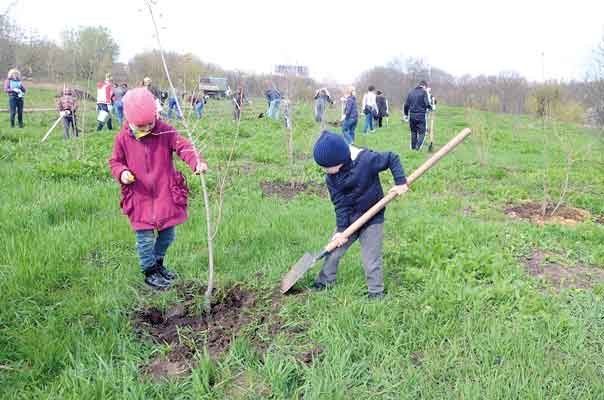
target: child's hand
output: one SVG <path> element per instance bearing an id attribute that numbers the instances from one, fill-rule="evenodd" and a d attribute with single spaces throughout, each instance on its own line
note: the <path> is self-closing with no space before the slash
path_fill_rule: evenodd
<path id="1" fill-rule="evenodd" d="M 408 191 L 409 189 L 408 185 L 406 184 L 402 184 L 404 185 L 397 185 L 392 187 L 389 191 L 389 193 L 396 193 L 397 196 L 402 194 Z"/>
<path id="2" fill-rule="evenodd" d="M 200 162 L 197 166 L 194 173 L 195 175 L 199 175 L 206 172 L 208 170 L 208 166 L 207 163 L 203 162 Z"/>
<path id="3" fill-rule="evenodd" d="M 331 240 L 333 242 L 335 241 L 336 243 L 336 247 L 340 247 L 345 244 L 348 240 L 341 232 L 336 232 L 333 236 Z"/>
<path id="4" fill-rule="evenodd" d="M 126 185 L 133 183 L 135 180 L 135 178 L 131 172 L 127 170 L 126 170 L 122 172 L 120 179 L 123 184 Z"/>

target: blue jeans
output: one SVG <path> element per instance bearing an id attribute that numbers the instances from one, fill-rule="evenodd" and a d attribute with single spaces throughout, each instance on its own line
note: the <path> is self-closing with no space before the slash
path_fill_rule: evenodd
<path id="1" fill-rule="evenodd" d="M 195 104 L 195 111 L 197 119 L 201 119 L 203 112 L 204 107 L 204 103 L 202 102 L 200 102 Z"/>
<path id="2" fill-rule="evenodd" d="M 279 118 L 280 99 L 275 99 L 271 101 L 267 112 L 267 116 L 276 120 Z"/>
<path id="3" fill-rule="evenodd" d="M 167 250 L 175 238 L 175 227 L 170 227 L 158 232 L 156 239 L 155 230 L 136 230 L 136 243 L 137 251 L 140 261 L 140 265 L 143 273 L 152 269 L 155 265 L 158 258 L 163 258 L 165 255 Z"/>
<path id="4" fill-rule="evenodd" d="M 368 130 L 372 130 L 374 129 L 373 124 L 373 115 L 370 113 L 365 113 L 365 123 L 363 133 L 367 133 Z"/>
<path id="5" fill-rule="evenodd" d="M 123 123 L 123 104 L 122 100 L 117 100 L 115 101 L 114 102 L 114 108 L 116 112 L 116 117 L 118 121 L 118 122 L 120 129 Z"/>
<path id="6" fill-rule="evenodd" d="M 97 106 L 97 111 L 104 111 L 109 112 L 108 105 L 102 103 L 98 103 Z M 111 114 L 109 114 L 109 117 L 106 122 L 107 124 L 107 128 L 112 131 L 112 123 Z M 103 129 L 104 123 L 99 121 L 98 122 L 97 129 L 95 130 L 100 131 Z"/>
<path id="7" fill-rule="evenodd" d="M 182 117 L 178 109 L 177 100 L 175 97 L 171 96 L 169 99 L 169 103 L 167 116 L 168 120 L 172 118 L 172 112 L 174 108 L 176 110 L 177 118 L 181 120 Z"/>
<path id="8" fill-rule="evenodd" d="M 342 131 L 345 141 L 349 144 L 353 143 L 355 138 L 355 129 L 357 125 L 358 121 L 357 119 L 345 119 L 342 123 Z"/>
<path id="9" fill-rule="evenodd" d="M 13 127 L 15 126 L 15 116 L 17 116 L 19 125 L 21 127 L 23 127 L 23 112 L 24 102 L 23 98 L 18 96 L 10 95 L 9 98 L 9 102 L 10 126 Z"/>

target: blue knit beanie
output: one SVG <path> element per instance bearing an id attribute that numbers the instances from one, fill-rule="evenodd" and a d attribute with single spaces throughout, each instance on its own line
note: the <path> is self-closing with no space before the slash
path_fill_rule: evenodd
<path id="1" fill-rule="evenodd" d="M 314 146 L 313 155 L 316 162 L 320 166 L 329 168 L 341 164 L 343 164 L 350 160 L 351 155 L 349 146 L 341 135 L 327 131 L 323 131 Z"/>

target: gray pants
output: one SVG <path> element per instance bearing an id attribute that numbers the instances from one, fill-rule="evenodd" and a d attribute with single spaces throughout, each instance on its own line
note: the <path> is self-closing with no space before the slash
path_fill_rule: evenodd
<path id="1" fill-rule="evenodd" d="M 64 139 L 69 139 L 70 135 L 69 136 L 70 127 L 72 131 L 74 136 L 77 137 L 78 135 L 75 117 L 75 114 L 70 114 L 72 115 L 67 115 L 63 117 L 64 133 Z"/>
<path id="2" fill-rule="evenodd" d="M 335 284 L 337 271 L 340 259 L 357 239 L 360 239 L 362 259 L 369 293 L 380 293 L 384 291 L 382 264 L 383 227 L 383 223 L 366 226 L 360 231 L 351 236 L 345 244 L 331 252 L 327 257 L 321 271 L 317 277 L 315 282 L 325 285 Z"/>

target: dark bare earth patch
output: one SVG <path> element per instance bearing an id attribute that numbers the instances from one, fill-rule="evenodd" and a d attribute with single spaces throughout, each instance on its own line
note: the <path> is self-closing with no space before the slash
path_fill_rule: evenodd
<path id="1" fill-rule="evenodd" d="M 264 196 L 273 197 L 278 197 L 287 200 L 293 199 L 297 194 L 303 194 L 323 197 L 327 197 L 327 188 L 323 185 L 312 183 L 306 183 L 294 182 L 262 181 L 260 185 Z"/>
<path id="2" fill-rule="evenodd" d="M 598 268 L 581 265 L 572 266 L 566 265 L 556 260 L 560 257 L 553 253 L 544 252 L 534 248 L 530 256 L 521 258 L 522 263 L 526 271 L 531 276 L 543 280 L 548 286 L 556 291 L 566 288 L 588 289 L 592 288 L 595 284 L 604 283 L 604 270 Z"/>
<path id="3" fill-rule="evenodd" d="M 153 342 L 159 344 L 166 344 L 170 346 L 170 351 L 166 356 L 155 359 L 143 370 L 154 378 L 179 376 L 188 373 L 193 366 L 196 349 L 206 348 L 211 357 L 217 357 L 225 351 L 239 331 L 253 320 L 249 310 L 254 307 L 256 299 L 255 295 L 239 286 L 235 286 L 222 293 L 216 294 L 210 315 L 200 315 L 202 312 L 199 306 L 202 302 L 205 288 L 195 288 L 190 286 L 178 288 L 183 296 L 182 302 L 177 303 L 164 312 L 155 307 L 144 308 L 135 318 L 135 329 L 143 335 L 150 337 Z"/>
<path id="4" fill-rule="evenodd" d="M 300 355 L 300 361 L 304 364 L 308 366 L 312 365 L 312 364 L 320 359 L 322 355 L 324 350 L 321 346 L 316 345 L 311 348 Z"/>
<path id="5" fill-rule="evenodd" d="M 591 218 L 589 211 L 583 209 L 562 205 L 554 212 L 555 204 L 548 204 L 543 213 L 543 204 L 536 202 L 529 202 L 523 204 L 509 207 L 504 210 L 505 214 L 512 218 L 526 220 L 540 226 L 551 223 L 567 225 L 575 225 L 579 223 L 587 221 Z"/>
<path id="6" fill-rule="evenodd" d="M 278 314 L 282 306 L 283 297 L 277 288 L 265 298 L 239 285 L 215 293 L 210 315 L 205 315 L 201 306 L 206 288 L 192 283 L 185 283 L 176 287 L 180 300 L 166 310 L 161 310 L 154 306 L 145 307 L 133 316 L 134 330 L 141 339 L 149 339 L 157 345 L 169 345 L 169 351 L 165 354 L 157 357 L 141 368 L 141 372 L 155 380 L 188 375 L 196 363 L 196 353 L 205 349 L 212 359 L 217 359 L 227 351 L 235 338 L 245 336 L 250 339 L 261 355 L 268 349 L 273 338 L 278 334 L 297 335 L 306 332 L 307 326 L 287 326 Z M 300 355 L 300 361 L 307 363 L 312 362 L 322 351 L 313 350 L 310 356 Z M 309 356 L 311 361 L 305 361 Z"/>

